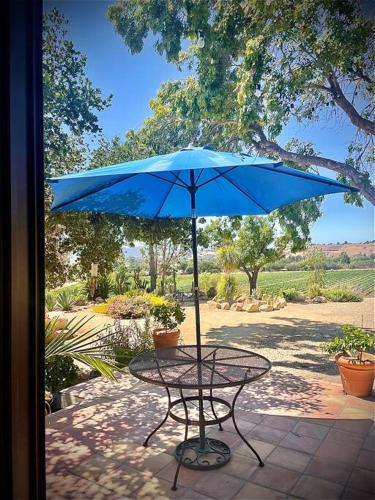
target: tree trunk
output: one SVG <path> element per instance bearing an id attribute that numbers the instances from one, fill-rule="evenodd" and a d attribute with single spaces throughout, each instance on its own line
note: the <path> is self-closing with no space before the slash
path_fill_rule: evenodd
<path id="1" fill-rule="evenodd" d="M 279 156 L 281 160 L 294 162 L 296 164 L 302 166 L 316 166 L 323 167 L 341 174 L 348 178 L 351 182 L 353 186 L 358 188 L 363 196 L 373 205 L 375 205 L 375 187 L 370 182 L 365 175 L 348 164 L 315 155 L 306 155 L 287 151 L 276 143 L 267 139 L 262 129 L 259 125 L 255 124 L 250 127 L 258 136 L 260 141 L 254 141 L 253 145 L 259 153 Z"/>
<path id="2" fill-rule="evenodd" d="M 259 271 L 258 270 L 252 271 L 247 270 L 249 269 L 243 268 L 242 269 L 245 273 L 247 275 L 249 286 L 249 291 L 250 297 L 256 289 L 258 276 Z"/>
<path id="3" fill-rule="evenodd" d="M 155 255 L 155 249 L 153 243 L 148 243 L 149 264 L 150 286 L 150 290 L 153 291 L 156 289 L 157 283 L 157 271 Z"/>

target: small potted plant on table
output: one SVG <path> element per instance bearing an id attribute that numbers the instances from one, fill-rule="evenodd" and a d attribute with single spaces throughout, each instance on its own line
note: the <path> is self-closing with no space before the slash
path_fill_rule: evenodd
<path id="1" fill-rule="evenodd" d="M 359 397 L 366 397 L 371 395 L 374 381 L 375 367 L 375 362 L 373 356 L 367 352 L 373 352 L 375 345 L 375 335 L 353 325 L 345 325 L 342 327 L 343 335 L 321 345 L 323 351 L 331 354 L 335 354 L 335 360 L 339 370 L 343 386 L 344 393 Z"/>
<path id="2" fill-rule="evenodd" d="M 167 347 L 177 347 L 180 336 L 180 331 L 177 327 L 183 322 L 186 316 L 179 303 L 175 302 L 169 302 L 169 303 L 157 305 L 152 308 L 150 312 L 158 327 L 153 330 L 153 336 L 154 344 L 156 349 Z"/>

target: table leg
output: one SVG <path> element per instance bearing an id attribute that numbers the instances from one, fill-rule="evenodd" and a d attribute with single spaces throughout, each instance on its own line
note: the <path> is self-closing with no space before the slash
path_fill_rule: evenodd
<path id="1" fill-rule="evenodd" d="M 245 438 L 240 431 L 237 425 L 235 418 L 235 404 L 237 399 L 245 384 L 242 384 L 233 399 L 231 413 L 232 411 L 232 418 L 235 429 L 237 433 L 244 442 L 256 456 L 259 462 L 259 466 L 263 467 L 265 465 L 264 464 L 256 450 L 255 450 Z"/>
<path id="2" fill-rule="evenodd" d="M 214 407 L 212 399 L 210 402 L 211 406 L 211 409 L 214 416 L 216 420 L 218 419 Z M 220 432 L 221 431 L 223 431 L 223 428 L 220 421 L 218 424 Z M 213 396 L 213 392 L 211 387 L 210 391 L 210 395 L 211 399 Z"/>
<path id="3" fill-rule="evenodd" d="M 147 448 L 149 439 L 163 426 L 167 419 L 169 414 L 169 411 L 171 407 L 171 399 L 170 392 L 168 388 L 169 387 L 165 387 L 168 397 L 168 408 L 165 416 L 161 423 L 150 433 L 142 445 Z"/>
<path id="4" fill-rule="evenodd" d="M 188 436 L 188 411 L 185 399 L 184 398 L 182 390 L 180 388 L 180 397 L 181 397 L 184 408 L 185 416 L 185 433 L 184 440 L 182 446 L 181 453 L 180 453 L 177 467 L 174 479 L 173 486 L 170 488 L 174 491 L 178 490 L 177 489 L 177 481 L 179 473 L 182 463 L 183 459 Z"/>

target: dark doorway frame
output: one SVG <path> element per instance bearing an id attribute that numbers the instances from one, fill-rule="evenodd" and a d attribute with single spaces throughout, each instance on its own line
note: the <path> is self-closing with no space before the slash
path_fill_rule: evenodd
<path id="1" fill-rule="evenodd" d="M 0 446 L 2 486 L 1 491 L 2 498 L 27 499 L 45 499 L 44 418 L 44 230 L 42 88 L 42 2 L 38 0 L 3 0 L 0 4 L 0 11 L 2 20 L 0 58 L 0 147 L 1 155 L 0 178 L 0 406 L 1 425 Z"/>

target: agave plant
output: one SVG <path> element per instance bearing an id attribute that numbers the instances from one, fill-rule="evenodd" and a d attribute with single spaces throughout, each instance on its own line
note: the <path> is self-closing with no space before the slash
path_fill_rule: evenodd
<path id="1" fill-rule="evenodd" d="M 55 309 L 56 305 L 56 299 L 54 295 L 50 293 L 46 293 L 45 300 L 45 307 L 47 312 L 52 311 Z"/>
<path id="2" fill-rule="evenodd" d="M 98 371 L 104 377 L 115 382 L 116 378 L 114 372 L 119 369 L 119 365 L 115 361 L 113 349 L 113 332 L 106 327 L 102 328 L 95 327 L 82 331 L 83 327 L 93 318 L 92 317 L 75 317 L 68 321 L 61 330 L 56 330 L 56 324 L 58 317 L 46 323 L 45 332 L 45 359 L 47 363 L 57 356 L 69 357 L 74 360 L 78 361 L 93 369 Z"/>
<path id="3" fill-rule="evenodd" d="M 56 299 L 56 306 L 59 310 L 66 311 L 70 311 L 76 300 L 76 296 L 72 291 L 68 290 L 62 290 L 57 294 Z"/>

